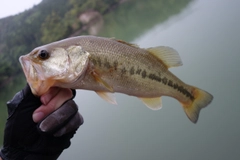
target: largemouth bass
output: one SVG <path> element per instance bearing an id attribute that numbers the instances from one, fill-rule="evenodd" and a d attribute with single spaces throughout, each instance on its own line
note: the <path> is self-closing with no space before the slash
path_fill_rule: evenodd
<path id="1" fill-rule="evenodd" d="M 145 49 L 140 48 L 136 45 L 112 38 L 107 38 L 91 36 L 80 36 L 62 40 L 38 47 L 28 54 L 20 57 L 20 61 L 27 80 L 30 86 L 32 91 L 35 95 L 40 96 L 48 91 L 49 88 L 55 86 L 65 88 L 93 90 L 101 97 L 111 103 L 116 103 L 113 93 L 118 92 L 137 97 L 141 99 L 146 106 L 156 111 L 162 107 L 161 96 L 169 96 L 175 98 L 181 103 L 186 114 L 193 123 L 197 122 L 200 110 L 208 105 L 212 101 L 213 96 L 205 91 L 190 85 L 187 85 L 169 71 L 168 68 L 182 65 L 179 55 L 175 50 L 169 47 L 162 46 Z"/>

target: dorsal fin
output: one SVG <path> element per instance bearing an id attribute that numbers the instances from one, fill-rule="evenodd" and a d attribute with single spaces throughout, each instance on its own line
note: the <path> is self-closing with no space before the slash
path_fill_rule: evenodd
<path id="1" fill-rule="evenodd" d="M 130 43 L 125 41 L 114 38 L 109 38 L 123 44 L 127 45 L 132 47 L 139 48 L 139 46 L 135 44 Z"/>
<path id="2" fill-rule="evenodd" d="M 177 51 L 172 48 L 164 46 L 157 46 L 159 47 L 148 48 L 147 51 L 148 51 L 153 55 L 163 62 L 168 68 L 173 67 L 177 67 L 182 65 L 182 62 L 180 57 Z"/>

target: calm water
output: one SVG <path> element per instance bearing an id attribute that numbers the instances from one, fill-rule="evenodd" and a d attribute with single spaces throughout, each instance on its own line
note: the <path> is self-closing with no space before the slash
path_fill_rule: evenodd
<path id="1" fill-rule="evenodd" d="M 202 110 L 197 124 L 192 124 L 185 115 L 181 106 L 174 98 L 163 97 L 163 108 L 158 111 L 153 111 L 144 106 L 137 98 L 128 96 L 121 94 L 116 94 L 118 105 L 113 105 L 109 104 L 97 96 L 94 92 L 88 91 L 79 91 L 75 100 L 79 106 L 79 109 L 85 120 L 84 124 L 78 131 L 72 141 L 72 146 L 61 155 L 60 160 L 136 160 L 201 160 L 205 159 L 218 160 L 238 160 L 240 156 L 240 103 L 238 99 L 239 95 L 240 72 L 239 67 L 240 53 L 240 23 L 239 19 L 240 13 L 239 7 L 240 1 L 236 0 L 199 0 L 189 4 L 182 12 L 174 10 L 174 14 L 180 13 L 165 21 L 163 14 L 154 14 L 158 4 L 154 5 L 152 1 L 148 1 L 149 7 L 147 11 L 135 12 L 130 8 L 126 8 L 130 11 L 125 16 L 126 10 L 120 10 L 105 18 L 105 23 L 114 23 L 108 28 L 106 27 L 102 34 L 107 36 L 119 38 L 133 42 L 144 48 L 162 45 L 169 46 L 176 49 L 179 53 L 183 62 L 183 67 L 169 69 L 176 75 L 185 82 L 208 91 L 214 96 L 213 102 L 206 108 Z M 166 14 L 170 14 L 174 8 L 170 8 L 164 11 Z M 144 7 L 139 2 L 135 8 Z M 112 32 L 110 35 L 106 34 L 106 30 Z M 117 20 L 111 21 L 115 16 Z M 138 24 L 145 25 L 140 27 Z"/>
<path id="2" fill-rule="evenodd" d="M 98 97 L 94 92 L 86 91 L 79 91 L 76 100 L 79 105 L 80 111 L 85 118 L 85 122 L 72 140 L 72 146 L 64 152 L 60 159 L 77 160 L 75 159 L 92 160 L 96 159 L 101 160 L 151 160 L 159 159 L 168 160 L 201 160 L 205 159 L 218 160 L 234 160 L 240 158 L 240 113 L 239 92 L 240 72 L 239 68 L 240 52 L 240 23 L 239 19 L 240 13 L 239 7 L 240 1 L 236 0 L 231 0 L 227 1 L 221 0 L 201 0 L 193 2 L 182 12 L 176 16 L 172 17 L 164 23 L 156 25 L 143 33 L 133 41 L 143 47 L 149 47 L 161 45 L 171 46 L 180 53 L 184 66 L 171 69 L 172 72 L 185 82 L 206 90 L 215 96 L 212 104 L 202 110 L 199 120 L 197 124 L 192 124 L 185 115 L 180 104 L 175 99 L 163 97 L 163 108 L 159 111 L 153 111 L 148 109 L 136 98 L 120 94 L 116 94 L 118 104 L 117 106 L 109 104 Z"/>

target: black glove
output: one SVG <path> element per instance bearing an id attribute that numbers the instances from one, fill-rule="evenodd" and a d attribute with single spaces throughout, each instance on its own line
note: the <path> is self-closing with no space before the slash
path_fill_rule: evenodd
<path id="1" fill-rule="evenodd" d="M 3 147 L 0 154 L 3 160 L 54 160 L 58 158 L 62 151 L 70 146 L 70 140 L 73 136 L 78 128 L 83 122 L 83 118 L 78 112 L 77 106 L 73 100 L 69 100 L 63 104 L 60 108 L 52 113 L 41 122 L 37 124 L 32 119 L 32 115 L 35 109 L 37 109 L 41 104 L 40 98 L 36 97 L 32 94 L 28 84 L 23 90 L 19 92 L 14 96 L 12 100 L 7 103 L 8 111 L 9 116 L 7 120 L 4 135 L 4 142 Z"/>

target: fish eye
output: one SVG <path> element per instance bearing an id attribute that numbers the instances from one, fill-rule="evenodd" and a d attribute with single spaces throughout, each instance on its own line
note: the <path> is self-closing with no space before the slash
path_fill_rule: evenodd
<path id="1" fill-rule="evenodd" d="M 46 50 L 41 50 L 39 54 L 38 53 L 38 57 L 42 60 L 45 60 L 49 58 L 50 55 L 49 54 Z"/>

